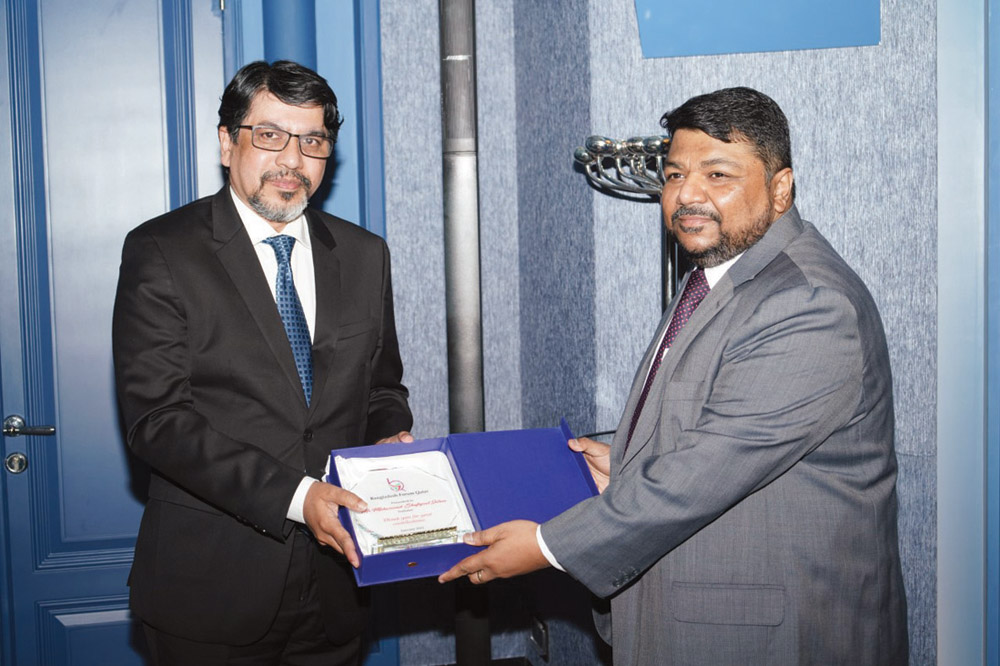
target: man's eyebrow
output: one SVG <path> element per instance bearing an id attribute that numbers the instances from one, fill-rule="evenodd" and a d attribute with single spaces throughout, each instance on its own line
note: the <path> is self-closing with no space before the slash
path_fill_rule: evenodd
<path id="1" fill-rule="evenodd" d="M 740 166 L 740 162 L 726 157 L 718 157 L 714 158 L 711 158 L 698 163 L 697 167 L 702 168 L 722 165 L 736 167 Z M 664 166 L 667 167 L 680 169 L 681 165 L 673 161 L 667 161 Z"/>
<path id="2" fill-rule="evenodd" d="M 287 132 L 291 132 L 277 123 L 270 121 L 260 121 L 253 126 L 266 127 L 272 129 L 276 129 Z M 327 137 L 328 135 L 325 129 L 315 129 L 309 130 L 300 134 L 302 136 L 308 136 Z"/>
<path id="3" fill-rule="evenodd" d="M 722 165 L 733 166 L 739 166 L 740 162 L 729 158 L 721 157 L 709 159 L 700 163 L 700 166 L 706 167 Z"/>

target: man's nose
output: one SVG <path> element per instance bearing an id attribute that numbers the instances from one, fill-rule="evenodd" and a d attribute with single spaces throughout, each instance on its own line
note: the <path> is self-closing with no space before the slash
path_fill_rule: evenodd
<path id="1" fill-rule="evenodd" d="M 704 203 L 706 200 L 705 188 L 698 178 L 687 177 L 682 181 L 676 192 L 677 202 L 682 205 L 688 205 L 698 203 Z"/>
<path id="2" fill-rule="evenodd" d="M 293 136 L 289 140 L 284 149 L 279 152 L 276 161 L 279 165 L 288 168 L 295 169 L 301 166 L 303 158 L 299 147 L 298 138 Z"/>

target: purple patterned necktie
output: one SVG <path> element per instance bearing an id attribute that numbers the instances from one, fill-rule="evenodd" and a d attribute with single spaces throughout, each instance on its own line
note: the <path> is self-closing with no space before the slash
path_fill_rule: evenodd
<path id="1" fill-rule="evenodd" d="M 666 350 L 671 347 L 676 337 L 688 321 L 695 310 L 710 290 L 702 268 L 696 268 L 690 276 L 661 343 L 652 362 L 644 385 L 632 416 L 626 442 L 626 449 L 630 442 L 639 417 Z"/>
<path id="2" fill-rule="evenodd" d="M 307 405 L 311 399 L 313 372 L 311 352 L 311 339 L 306 319 L 294 285 L 290 262 L 290 257 L 296 238 L 286 235 L 265 238 L 263 242 L 271 246 L 275 253 L 278 265 L 276 284 L 276 303 L 291 347 Z"/>

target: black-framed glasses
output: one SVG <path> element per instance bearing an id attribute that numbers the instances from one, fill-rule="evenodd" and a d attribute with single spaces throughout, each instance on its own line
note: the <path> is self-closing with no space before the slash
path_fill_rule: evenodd
<path id="1" fill-rule="evenodd" d="M 320 159 L 327 159 L 333 154 L 334 143 L 329 137 L 321 134 L 296 134 L 270 126 L 258 125 L 238 125 L 238 129 L 251 129 L 252 145 L 257 148 L 268 151 L 279 152 L 285 149 L 292 137 L 297 139 L 300 152 L 305 156 Z"/>

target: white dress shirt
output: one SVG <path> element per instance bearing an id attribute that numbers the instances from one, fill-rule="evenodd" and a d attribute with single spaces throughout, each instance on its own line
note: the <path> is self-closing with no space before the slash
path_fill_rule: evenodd
<path id="1" fill-rule="evenodd" d="M 278 264 L 273 247 L 265 243 L 265 239 L 280 235 L 287 235 L 295 238 L 290 261 L 295 288 L 310 332 L 310 338 L 314 339 L 316 312 L 316 301 L 315 276 L 309 231 L 304 214 L 286 225 L 279 235 L 268 222 L 249 207 L 230 189 L 237 211 L 254 247 L 272 294 L 275 299 Z M 306 494 L 316 479 L 306 476 L 301 481 L 286 512 L 286 518 L 304 524 L 303 510 Z"/>

